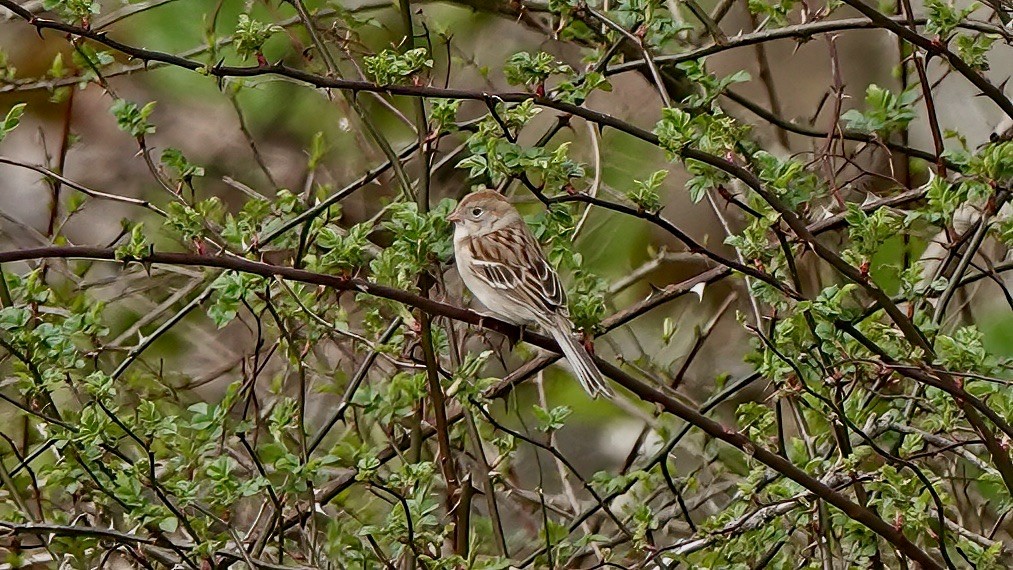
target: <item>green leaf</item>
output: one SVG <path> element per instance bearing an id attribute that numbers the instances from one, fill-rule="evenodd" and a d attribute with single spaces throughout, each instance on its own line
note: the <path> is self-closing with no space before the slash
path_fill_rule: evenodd
<path id="1" fill-rule="evenodd" d="M 272 35 L 283 30 L 280 26 L 261 22 L 251 18 L 246 14 L 240 14 L 236 26 L 233 46 L 239 56 L 245 60 L 251 56 L 261 54 L 263 46 Z"/>
<path id="2" fill-rule="evenodd" d="M 321 160 L 328 150 L 330 150 L 323 132 L 317 131 L 312 138 L 309 154 L 309 158 L 307 162 L 307 168 L 311 171 L 316 170 Z"/>
<path id="3" fill-rule="evenodd" d="M 592 71 L 587 73 L 579 79 L 562 81 L 556 88 L 556 97 L 563 101 L 578 105 L 582 104 L 584 101 L 593 91 L 597 90 L 608 92 L 612 92 L 612 85 L 602 73 Z"/>
<path id="4" fill-rule="evenodd" d="M 533 405 L 534 414 L 539 423 L 539 430 L 546 432 L 556 431 L 564 426 L 566 418 L 572 413 L 572 409 L 567 406 L 560 406 L 554 407 L 548 410 L 537 405 Z"/>
<path id="5" fill-rule="evenodd" d="M 357 463 L 356 466 L 358 473 L 356 473 L 356 480 L 369 480 L 381 464 L 379 460 L 375 455 L 370 455 L 360 459 Z"/>
<path id="6" fill-rule="evenodd" d="M 58 79 L 63 77 L 66 75 L 66 71 L 62 53 L 57 53 L 46 75 L 53 79 Z"/>
<path id="7" fill-rule="evenodd" d="M 535 86 L 543 84 L 546 79 L 554 74 L 569 74 L 573 72 L 571 67 L 557 60 L 550 54 L 543 52 L 532 54 L 528 52 L 519 52 L 510 57 L 503 70 L 506 79 L 512 85 L 522 85 Z"/>
<path id="8" fill-rule="evenodd" d="M 942 177 L 934 176 L 927 187 L 926 194 L 928 208 L 924 210 L 924 214 L 932 221 L 950 223 L 956 210 L 963 204 L 967 196 L 967 189 L 963 184 L 957 185 L 952 184 Z"/>
<path id="9" fill-rule="evenodd" d="M 593 476 L 591 482 L 603 495 L 611 495 L 629 488 L 636 482 L 649 480 L 650 476 L 648 473 L 642 470 L 636 470 L 624 475 L 618 475 L 605 471 L 596 472 Z"/>
<path id="10" fill-rule="evenodd" d="M 117 247 L 114 254 L 116 260 L 139 260 L 145 258 L 149 255 L 151 248 L 144 235 L 143 230 L 143 223 L 138 223 L 133 226 L 130 233 L 130 239 L 127 244 Z"/>
<path id="11" fill-rule="evenodd" d="M 179 149 L 172 148 L 166 148 L 161 155 L 160 160 L 163 165 L 174 170 L 178 178 L 189 183 L 193 177 L 201 177 L 205 175 L 205 171 L 203 167 L 190 163 Z"/>
<path id="12" fill-rule="evenodd" d="M 989 70 L 988 53 L 992 45 L 999 37 L 995 35 L 987 35 L 983 34 L 971 36 L 971 35 L 962 34 L 957 36 L 955 42 L 958 55 L 970 66 L 974 69 L 980 72 Z"/>
<path id="13" fill-rule="evenodd" d="M 366 72 L 373 77 L 378 84 L 385 85 L 396 85 L 405 83 L 407 79 L 423 70 L 433 67 L 433 61 L 429 56 L 427 48 L 417 48 L 401 53 L 388 49 L 374 56 L 367 56 L 364 60 Z"/>
<path id="14" fill-rule="evenodd" d="M 252 293 L 255 286 L 262 282 L 262 278 L 258 276 L 230 271 L 222 274 L 210 285 L 215 292 L 212 305 L 208 309 L 208 315 L 214 322 L 218 328 L 222 328 L 236 317 L 240 306 Z"/>
<path id="15" fill-rule="evenodd" d="M 741 70 L 724 77 L 718 77 L 706 69 L 705 58 L 680 62 L 676 67 L 685 74 L 687 80 L 694 85 L 694 92 L 686 97 L 682 102 L 689 111 L 708 111 L 717 116 L 721 113 L 719 106 L 715 105 L 715 99 L 726 91 L 729 86 L 738 83 L 749 81 L 751 78 L 748 72 Z"/>
<path id="16" fill-rule="evenodd" d="M 571 318 L 575 328 L 588 333 L 594 333 L 599 331 L 599 325 L 606 315 L 607 311 L 605 300 L 608 296 L 608 282 L 586 271 L 578 270 L 575 274 L 575 282 L 568 292 L 568 306 Z"/>
<path id="17" fill-rule="evenodd" d="M 976 154 L 972 156 L 968 164 L 968 172 L 979 178 L 979 184 L 989 187 L 985 188 L 978 188 L 976 192 L 973 186 L 968 190 L 970 198 L 985 198 L 992 195 L 995 186 L 1006 187 L 1013 183 L 1013 141 L 1003 141 L 987 144 Z"/>
<path id="18" fill-rule="evenodd" d="M 24 307 L 5 307 L 0 310 L 0 329 L 8 331 L 18 330 L 26 325 L 29 321 L 31 317 L 31 313 Z"/>
<path id="19" fill-rule="evenodd" d="M 662 119 L 657 123 L 653 132 L 658 136 L 660 146 L 665 150 L 670 161 L 680 158 L 683 149 L 690 145 L 709 153 L 723 155 L 737 150 L 737 146 L 747 137 L 748 127 L 739 124 L 731 117 L 723 114 L 719 111 L 692 114 L 682 109 L 665 107 L 662 111 Z"/>
<path id="20" fill-rule="evenodd" d="M 27 103 L 20 103 L 13 106 L 8 112 L 2 123 L 0 123 L 0 142 L 2 142 L 4 138 L 20 124 L 20 120 L 24 113 Z"/>
<path id="21" fill-rule="evenodd" d="M 951 2 L 943 0 L 925 0 L 925 7 L 928 17 L 925 31 L 930 34 L 934 34 L 946 40 L 959 24 L 978 8 L 979 4 L 975 2 L 965 7 L 959 9 Z"/>
<path id="22" fill-rule="evenodd" d="M 322 228 L 316 238 L 316 245 L 322 251 L 316 263 L 318 269 L 334 272 L 351 271 L 365 265 L 369 258 L 369 236 L 373 230 L 371 224 L 358 224 L 343 232 L 338 228 L 330 225 Z"/>
<path id="23" fill-rule="evenodd" d="M 196 241 L 201 239 L 207 231 L 208 225 L 219 221 L 222 211 L 222 204 L 220 199 L 215 197 L 197 202 L 193 207 L 180 202 L 170 202 L 167 208 L 167 215 L 164 225 L 185 240 L 190 241 Z"/>
<path id="24" fill-rule="evenodd" d="M 757 402 L 749 402 L 739 405 L 736 411 L 736 416 L 738 424 L 745 434 L 749 437 L 754 440 L 773 435 L 773 429 L 775 425 L 775 419 L 773 410 L 770 407 Z"/>
<path id="25" fill-rule="evenodd" d="M 917 116 L 913 104 L 917 96 L 917 91 L 910 89 L 898 96 L 893 93 L 872 83 L 867 89 L 865 98 L 866 110 L 860 111 L 853 109 L 848 111 L 842 115 L 842 119 L 848 124 L 848 128 L 865 132 L 876 133 L 882 136 L 898 131 L 904 128 Z"/>
<path id="26" fill-rule="evenodd" d="M 627 192 L 627 197 L 641 209 L 647 212 L 656 213 L 662 209 L 662 204 L 660 195 L 658 191 L 668 174 L 668 170 L 657 170 L 646 181 L 634 180 L 635 188 Z"/>
<path id="27" fill-rule="evenodd" d="M 993 232 L 1005 243 L 1007 247 L 1013 247 L 1013 216 L 997 221 L 992 228 Z"/>
<path id="28" fill-rule="evenodd" d="M 984 334 L 973 325 L 959 328 L 951 336 L 940 334 L 935 338 L 935 349 L 938 362 L 951 370 L 972 371 L 984 374 L 990 374 L 992 366 L 992 358 L 984 347 Z"/>
<path id="29" fill-rule="evenodd" d="M 437 130 L 449 129 L 456 120 L 456 115 L 462 101 L 458 99 L 438 99 L 431 102 L 430 119 Z"/>
<path id="30" fill-rule="evenodd" d="M 786 202 L 793 210 L 806 203 L 814 197 L 823 193 L 823 186 L 819 178 L 813 173 L 807 169 L 805 164 L 797 160 L 791 159 L 782 159 L 765 151 L 758 151 L 751 156 L 758 170 L 757 175 L 782 201 Z"/>
<path id="31" fill-rule="evenodd" d="M 116 118 L 119 128 L 125 132 L 137 137 L 155 132 L 155 126 L 148 121 L 148 118 L 154 110 L 156 102 L 150 102 L 139 109 L 136 104 L 123 99 L 118 99 L 111 108 L 110 110 Z"/>
<path id="32" fill-rule="evenodd" d="M 674 19 L 666 3 L 655 0 L 621 0 L 613 4 L 614 8 L 608 12 L 620 25 L 629 30 L 635 30 L 643 39 L 645 47 L 659 48 L 664 44 L 676 39 L 681 32 L 695 29 L 691 24 L 687 23 L 680 14 L 678 20 Z M 550 0 L 550 6 L 554 4 L 559 5 L 576 4 L 578 8 L 581 3 L 570 0 Z"/>
<path id="33" fill-rule="evenodd" d="M 870 214 L 865 213 L 858 204 L 848 203 L 845 219 L 849 226 L 849 236 L 852 242 L 845 252 L 844 257 L 851 263 L 857 265 L 868 262 L 879 250 L 882 245 L 889 239 L 903 232 L 904 228 L 903 218 L 884 207 L 877 209 Z"/>
<path id="34" fill-rule="evenodd" d="M 783 26 L 788 24 L 788 15 L 795 6 L 796 0 L 780 0 L 776 1 L 768 0 L 748 0 L 748 8 L 751 13 L 770 18 L 774 26 Z"/>
<path id="35" fill-rule="evenodd" d="M 5 82 L 13 82 L 17 74 L 17 68 L 11 64 L 7 55 L 1 48 L 0 51 L 0 81 Z"/>
<path id="36" fill-rule="evenodd" d="M 662 117 L 653 132 L 657 135 L 661 146 L 674 155 L 678 155 L 684 147 L 695 139 L 695 132 L 692 126 L 692 116 L 684 110 L 676 108 L 664 108 L 662 112 Z"/>
<path id="37" fill-rule="evenodd" d="M 91 0 L 43 0 L 43 8 L 50 11 L 55 11 L 66 17 L 87 23 L 91 16 L 99 14 L 100 8 L 99 3 Z"/>

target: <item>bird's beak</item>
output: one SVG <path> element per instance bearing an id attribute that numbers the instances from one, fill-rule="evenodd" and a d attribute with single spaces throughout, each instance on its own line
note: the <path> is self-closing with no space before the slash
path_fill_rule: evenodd
<path id="1" fill-rule="evenodd" d="M 462 221 L 462 219 L 458 211 L 459 210 L 454 209 L 456 210 L 449 215 L 448 215 L 446 219 L 451 222 L 453 223 L 457 223 Z"/>

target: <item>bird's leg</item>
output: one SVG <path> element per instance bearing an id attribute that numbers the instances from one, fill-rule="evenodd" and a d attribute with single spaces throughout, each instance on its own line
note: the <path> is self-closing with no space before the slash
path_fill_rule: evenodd
<path id="1" fill-rule="evenodd" d="M 503 332 L 503 334 L 507 339 L 511 349 L 519 342 L 523 339 L 524 326 L 518 325 L 516 327 L 508 332 Z M 498 327 L 494 329 L 487 326 L 486 319 L 496 319 L 496 317 L 492 315 L 486 315 L 480 313 L 477 325 L 479 329 L 488 330 L 495 330 L 499 333 L 499 329 Z"/>
<path id="2" fill-rule="evenodd" d="M 524 325 L 517 325 L 510 333 L 506 333 L 507 338 L 510 344 L 511 349 L 515 346 L 524 339 L 525 328 Z"/>

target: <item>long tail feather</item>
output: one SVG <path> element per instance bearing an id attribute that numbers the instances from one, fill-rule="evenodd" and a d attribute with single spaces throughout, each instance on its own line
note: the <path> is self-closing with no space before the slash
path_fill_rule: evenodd
<path id="1" fill-rule="evenodd" d="M 615 395 L 600 371 L 595 364 L 592 358 L 585 349 L 570 332 L 569 322 L 563 322 L 549 328 L 549 332 L 559 345 L 565 357 L 582 387 L 594 398 L 600 394 L 611 399 Z"/>

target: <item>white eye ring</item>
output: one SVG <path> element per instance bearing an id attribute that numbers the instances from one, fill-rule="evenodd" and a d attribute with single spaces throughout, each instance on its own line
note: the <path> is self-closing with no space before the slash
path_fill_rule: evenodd
<path id="1" fill-rule="evenodd" d="M 476 207 L 474 208 L 473 208 L 471 212 L 473 216 L 477 216 L 481 215 L 482 211 L 482 208 Z"/>

